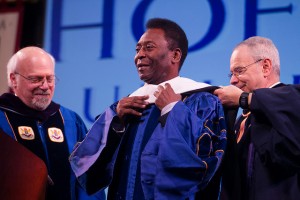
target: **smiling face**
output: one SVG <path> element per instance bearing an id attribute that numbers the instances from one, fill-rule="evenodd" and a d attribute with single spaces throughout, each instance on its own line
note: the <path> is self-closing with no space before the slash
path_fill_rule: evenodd
<path id="1" fill-rule="evenodd" d="M 140 79 L 149 84 L 158 84 L 171 79 L 178 76 L 179 62 L 175 61 L 173 57 L 177 57 L 177 52 L 168 48 L 168 43 L 164 35 L 164 31 L 160 29 L 148 29 L 142 36 L 136 46 L 136 54 L 134 60 Z"/>
<path id="2" fill-rule="evenodd" d="M 15 71 L 9 75 L 11 80 L 13 90 L 16 96 L 18 96 L 22 101 L 27 106 L 36 110 L 45 110 L 51 102 L 54 94 L 55 84 L 55 80 L 51 82 L 51 78 L 54 74 L 54 62 L 50 56 L 45 52 L 38 48 L 34 48 L 30 47 L 22 50 L 17 53 L 18 54 Z M 40 79 L 41 81 L 37 82 L 33 79 Z"/>
<path id="3" fill-rule="evenodd" d="M 230 70 L 231 72 L 235 71 L 239 71 L 236 69 L 243 68 L 246 66 L 248 66 L 240 75 L 236 76 L 237 75 L 232 75 L 230 82 L 231 84 L 236 86 L 246 92 L 251 92 L 256 89 L 266 87 L 268 72 L 264 69 L 264 65 L 265 59 L 260 60 L 255 60 L 251 54 L 250 49 L 246 46 L 241 46 L 239 47 L 233 51 L 230 61 Z"/>

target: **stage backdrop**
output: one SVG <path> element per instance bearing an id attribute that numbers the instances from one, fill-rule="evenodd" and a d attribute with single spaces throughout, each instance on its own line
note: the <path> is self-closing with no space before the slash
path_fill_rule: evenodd
<path id="1" fill-rule="evenodd" d="M 188 77 L 201 82 L 207 82 L 213 85 L 229 85 L 229 79 L 227 75 L 229 71 L 229 60 L 233 47 L 244 39 L 254 35 L 264 36 L 272 39 L 279 49 L 281 58 L 281 80 L 286 83 L 300 83 L 300 0 L 244 0 L 232 1 L 210 0 L 100 0 L 48 0 L 45 42 L 45 48 L 57 59 L 56 73 L 60 80 L 57 85 L 54 100 L 78 112 L 90 128 L 95 117 L 113 102 L 131 93 L 142 84 L 138 77 L 133 59 L 135 54 L 135 45 L 145 28 L 145 23 L 149 18 L 158 17 L 172 19 L 182 26 L 186 32 L 189 40 L 189 53 L 186 61 L 181 71 L 181 76 Z"/>

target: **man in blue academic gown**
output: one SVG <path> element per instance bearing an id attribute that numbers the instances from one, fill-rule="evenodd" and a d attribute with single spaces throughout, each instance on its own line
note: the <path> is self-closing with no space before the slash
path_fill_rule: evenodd
<path id="1" fill-rule="evenodd" d="M 9 61 L 7 66 L 8 84 L 13 93 L 5 93 L 0 96 L 0 128 L 7 134 L 31 151 L 45 162 L 48 172 L 48 184 L 46 194 L 46 199 L 65 200 L 69 200 L 82 199 L 86 200 L 93 199 L 104 199 L 105 195 L 103 191 L 92 196 L 88 196 L 78 183 L 69 163 L 68 158 L 76 143 L 82 141 L 87 131 L 86 127 L 81 118 L 74 112 L 52 101 L 54 93 L 56 80 L 54 69 L 55 69 L 55 62 L 52 56 L 41 48 L 30 46 L 22 49 L 13 55 Z M 22 163 L 16 163 L 16 165 L 22 165 Z M 19 198 L 22 199 L 22 193 Z"/>
<path id="2" fill-rule="evenodd" d="M 79 180 L 89 193 L 108 187 L 108 199 L 179 199 L 194 198 L 196 193 L 203 190 L 212 178 L 219 166 L 223 156 L 226 143 L 226 130 L 223 109 L 217 97 L 210 93 L 215 88 L 207 84 L 196 82 L 190 79 L 178 76 L 180 69 L 187 55 L 188 43 L 185 33 L 176 23 L 166 19 L 155 18 L 148 21 L 146 31 L 141 37 L 136 46 L 135 62 L 140 79 L 146 84 L 128 96 L 113 104 L 102 113 L 92 127 L 86 138 L 70 157 L 71 165 Z M 212 196 L 218 196 L 218 187 L 215 192 Z"/>

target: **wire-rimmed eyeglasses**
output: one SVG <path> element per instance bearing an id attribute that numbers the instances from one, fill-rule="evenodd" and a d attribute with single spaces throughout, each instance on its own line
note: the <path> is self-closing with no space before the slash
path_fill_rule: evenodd
<path id="1" fill-rule="evenodd" d="M 262 59 L 259 59 L 252 63 L 245 66 L 238 66 L 233 69 L 233 71 L 228 74 L 228 76 L 230 79 L 233 75 L 237 77 L 245 73 L 249 67 L 265 59 L 260 58 Z"/>
<path id="2" fill-rule="evenodd" d="M 35 84 L 43 85 L 45 80 L 46 80 L 49 86 L 53 86 L 58 80 L 58 79 L 55 75 L 41 76 L 29 76 L 27 77 L 17 72 L 13 73 L 19 75 L 22 77 L 30 82 L 30 83 Z"/>

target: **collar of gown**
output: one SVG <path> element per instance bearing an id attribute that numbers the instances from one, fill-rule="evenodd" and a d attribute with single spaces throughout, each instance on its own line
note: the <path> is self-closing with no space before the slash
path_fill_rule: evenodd
<path id="1" fill-rule="evenodd" d="M 199 82 L 197 82 L 191 79 L 178 76 L 170 80 L 158 84 L 163 86 L 166 84 L 164 83 L 169 83 L 172 87 L 175 93 L 180 94 L 195 90 L 200 89 L 207 87 L 210 87 L 211 85 L 205 83 Z M 146 84 L 135 91 L 131 94 L 128 96 L 138 96 L 149 95 L 149 99 L 147 101 L 150 103 L 154 103 L 156 99 L 157 98 L 153 95 L 156 90 L 158 85 L 144 83 Z"/>
<path id="2" fill-rule="evenodd" d="M 29 118 L 43 122 L 45 122 L 49 117 L 53 115 L 60 109 L 60 105 L 52 101 L 51 102 L 50 104 L 45 110 L 41 111 L 33 109 L 27 106 L 22 102 L 20 98 L 11 93 L 5 93 L 0 96 L 0 109 L 6 111 L 12 112 L 23 116 Z"/>

